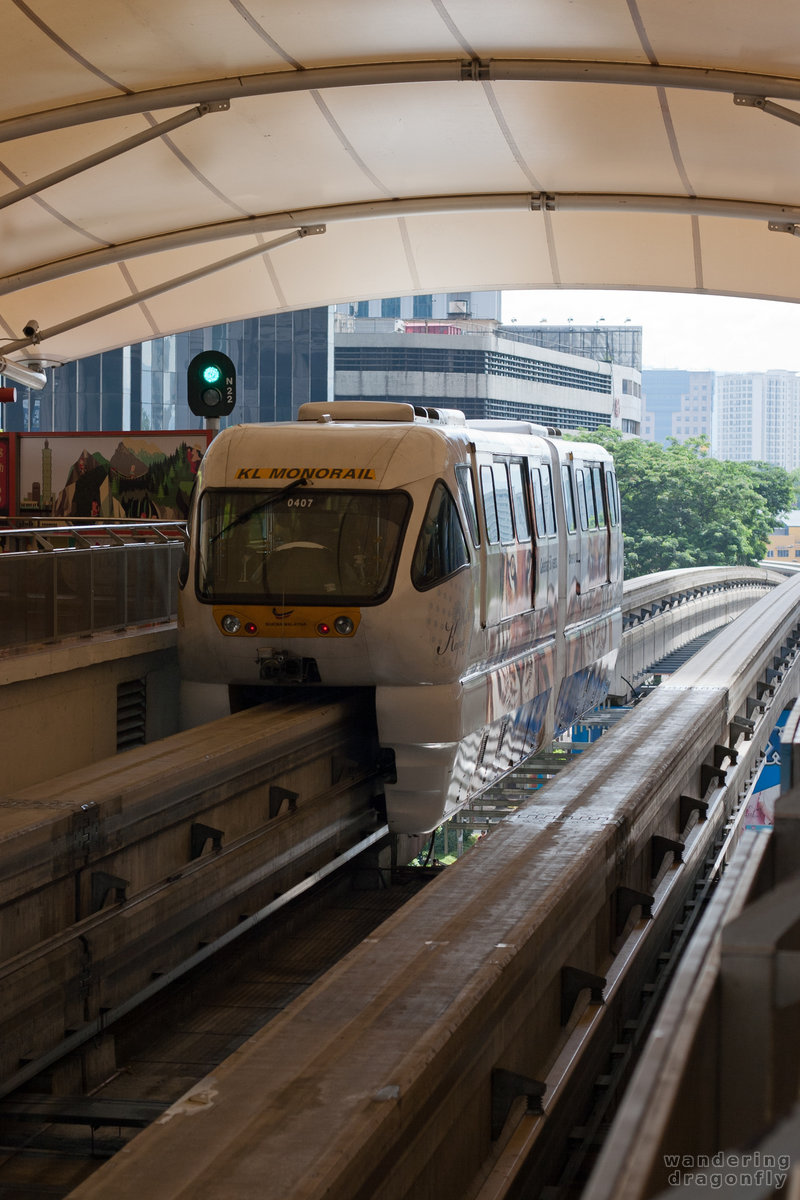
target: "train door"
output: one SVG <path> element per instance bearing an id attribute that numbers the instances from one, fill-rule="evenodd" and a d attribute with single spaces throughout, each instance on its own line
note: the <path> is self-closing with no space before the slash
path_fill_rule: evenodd
<path id="1" fill-rule="evenodd" d="M 604 475 L 601 465 L 592 465 L 591 470 L 592 488 L 597 520 L 598 540 L 602 548 L 602 574 L 603 582 L 609 582 L 611 578 L 611 526 L 610 513 Z"/>
<path id="2" fill-rule="evenodd" d="M 604 479 L 608 510 L 609 558 L 609 582 L 621 581 L 623 572 L 622 549 L 621 518 L 618 487 L 615 473 L 610 463 L 605 463 L 604 468 Z"/>
<path id="3" fill-rule="evenodd" d="M 529 460 L 529 473 L 536 535 L 533 603 L 538 615 L 538 628 L 541 634 L 555 628 L 556 623 L 559 580 L 559 559 L 551 464 L 547 462 Z"/>
<path id="4" fill-rule="evenodd" d="M 482 558 L 481 625 L 496 625 L 532 607 L 531 578 L 533 568 L 531 535 L 521 460 L 494 459 L 479 463 L 479 485 L 486 535 Z"/>
<path id="5" fill-rule="evenodd" d="M 607 583 L 612 576 L 611 545 L 612 528 L 609 516 L 610 511 L 604 481 L 604 472 L 601 464 L 582 461 L 574 463 L 574 477 L 581 539 L 580 590 L 586 592 Z"/>
<path id="6" fill-rule="evenodd" d="M 581 587 L 582 533 L 580 516 L 576 493 L 576 485 L 574 465 L 572 461 L 561 461 L 559 465 L 561 478 L 559 499 L 563 505 L 564 517 L 564 529 L 562 567 L 559 583 L 559 594 L 563 599 L 567 621 L 574 616 L 578 610 Z"/>

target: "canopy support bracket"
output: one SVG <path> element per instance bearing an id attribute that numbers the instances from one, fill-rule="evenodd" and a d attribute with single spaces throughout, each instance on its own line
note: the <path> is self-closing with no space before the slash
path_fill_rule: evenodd
<path id="1" fill-rule="evenodd" d="M 758 108 L 770 115 L 796 125 L 800 125 L 800 113 L 769 100 L 763 96 L 754 96 L 738 93 L 734 93 L 733 100 L 735 105 L 749 107 Z"/>

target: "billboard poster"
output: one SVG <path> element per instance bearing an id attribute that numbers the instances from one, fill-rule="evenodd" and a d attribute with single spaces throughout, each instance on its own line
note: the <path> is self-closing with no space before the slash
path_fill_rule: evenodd
<path id="1" fill-rule="evenodd" d="M 781 792 L 781 752 L 780 739 L 781 731 L 787 720 L 790 709 L 782 712 L 772 733 L 765 752 L 765 758 L 746 808 L 745 823 L 746 828 L 767 828 L 773 826 L 775 803 Z"/>
<path id="2" fill-rule="evenodd" d="M 183 520 L 187 516 L 189 499 L 198 467 L 210 439 L 208 430 L 153 433 L 20 434 L 19 444 L 17 515 L 68 519 L 73 518 L 106 519 Z"/>

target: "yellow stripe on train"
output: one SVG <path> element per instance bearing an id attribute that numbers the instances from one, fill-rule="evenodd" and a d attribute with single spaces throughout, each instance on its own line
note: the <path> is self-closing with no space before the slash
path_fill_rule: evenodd
<path id="1" fill-rule="evenodd" d="M 345 607 L 269 606 L 257 605 L 229 606 L 214 605 L 212 611 L 217 628 L 226 636 L 260 638 L 338 638 L 354 636 L 361 619 L 361 609 Z"/>

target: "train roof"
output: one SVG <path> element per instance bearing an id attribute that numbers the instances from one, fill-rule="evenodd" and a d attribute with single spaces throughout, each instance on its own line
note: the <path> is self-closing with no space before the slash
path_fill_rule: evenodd
<path id="1" fill-rule="evenodd" d="M 468 421 L 461 410 L 415 405 L 409 402 L 373 401 L 335 401 L 331 402 L 309 402 L 300 406 L 297 418 L 298 422 L 397 423 L 408 423 L 443 426 L 459 426 L 469 429 L 546 437 L 560 436 L 560 430 L 554 427 L 547 427 L 535 422 L 485 419 Z"/>
<path id="2" fill-rule="evenodd" d="M 442 469 L 448 460 L 466 461 L 471 443 L 484 452 L 555 456 L 562 461 L 611 460 L 607 451 L 590 443 L 565 441 L 552 430 L 532 422 L 493 420 L 468 421 L 460 410 L 422 408 L 403 402 L 340 401 L 302 404 L 296 421 L 234 425 L 222 431 L 211 443 L 201 466 L 202 486 L 218 486 L 235 480 L 238 486 L 259 486 L 266 479 L 292 478 L 303 474 L 341 486 L 352 480 L 382 480 L 388 487 L 399 462 L 403 461 L 402 479 L 422 477 Z"/>

